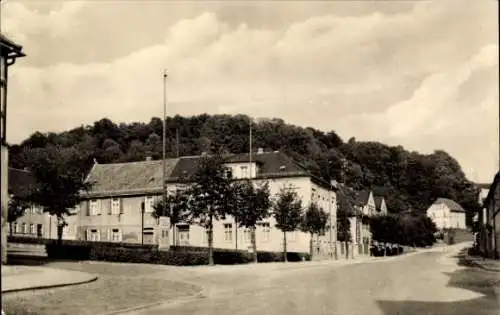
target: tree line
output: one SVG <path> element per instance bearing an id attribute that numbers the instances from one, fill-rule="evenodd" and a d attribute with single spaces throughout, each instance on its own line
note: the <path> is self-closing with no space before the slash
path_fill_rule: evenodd
<path id="1" fill-rule="evenodd" d="M 424 222 L 425 211 L 437 197 L 454 199 L 466 209 L 468 222 L 476 210 L 478 189 L 465 175 L 457 161 L 447 153 L 439 150 L 429 154 L 408 151 L 401 146 L 390 146 L 377 142 L 362 142 L 352 138 L 345 142 L 335 131 L 324 132 L 310 127 L 305 128 L 287 124 L 281 119 L 260 119 L 256 121 L 245 115 L 202 115 L 188 117 L 176 116 L 167 118 L 167 157 L 181 155 L 198 155 L 204 152 L 215 154 L 228 153 L 243 153 L 248 151 L 250 122 L 253 129 L 252 147 L 283 151 L 304 166 L 310 173 L 327 181 L 334 179 L 350 188 L 345 191 L 345 204 L 354 204 L 356 191 L 369 188 L 377 195 L 385 198 L 389 212 L 396 215 L 401 226 L 413 226 L 415 235 L 425 235 L 420 230 L 429 226 Z M 44 133 L 36 132 L 20 144 L 10 146 L 9 166 L 20 169 L 29 168 L 40 184 L 30 198 L 59 218 L 60 230 L 65 224 L 64 218 L 78 201 L 80 191 L 87 188 L 88 184 L 83 181 L 95 160 L 101 163 L 122 162 L 143 160 L 148 156 L 158 160 L 162 155 L 162 122 L 161 118 L 152 118 L 149 123 L 116 124 L 105 117 L 90 126 L 82 126 L 59 133 Z M 349 240 L 349 213 L 341 211 L 338 215 L 338 240 Z M 12 202 L 13 214 L 23 201 L 17 200 Z"/>
<path id="2" fill-rule="evenodd" d="M 466 208 L 468 224 L 477 208 L 477 187 L 467 179 L 458 162 L 446 152 L 441 150 L 426 154 L 406 150 L 401 146 L 390 146 L 377 142 L 364 142 L 351 138 L 345 141 L 334 131 L 325 132 L 309 127 L 305 128 L 288 124 L 278 118 L 253 120 L 245 115 L 211 115 L 204 114 L 190 117 L 175 116 L 167 118 L 167 156 L 198 155 L 202 153 L 248 153 L 250 122 L 253 128 L 252 148 L 282 151 L 299 162 L 313 174 L 326 180 L 334 179 L 356 190 L 371 189 L 376 195 L 384 197 L 390 212 L 395 213 L 410 211 L 422 214 L 439 196 L 454 200 Z M 11 146 L 9 164 L 16 168 L 33 168 L 40 153 L 60 150 L 67 152 L 76 151 L 80 155 L 73 163 L 83 174 L 89 170 L 95 159 L 100 163 L 122 162 L 143 160 L 148 156 L 159 160 L 162 156 L 162 119 L 155 117 L 148 123 L 117 124 L 106 118 L 96 121 L 93 125 L 83 126 L 59 133 L 35 133 L 20 144 Z"/>

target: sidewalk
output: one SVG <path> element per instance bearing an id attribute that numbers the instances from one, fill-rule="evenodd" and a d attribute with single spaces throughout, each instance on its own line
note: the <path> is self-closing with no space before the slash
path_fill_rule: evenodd
<path id="1" fill-rule="evenodd" d="M 500 272 L 500 260 L 487 259 L 487 258 L 472 256 L 466 255 L 464 258 L 467 262 L 475 266 L 483 269 L 488 271 L 499 272 Z"/>
<path id="2" fill-rule="evenodd" d="M 3 293 L 37 289 L 58 287 L 86 283 L 97 280 L 97 276 L 83 272 L 63 270 L 53 268 L 45 267 L 17 266 L 12 266 L 4 265 L 1 272 L 2 276 L 2 287 L 1 292 Z"/>
<path id="3" fill-rule="evenodd" d="M 286 263 L 282 262 L 273 262 L 265 263 L 233 265 L 218 265 L 210 266 L 206 265 L 200 266 L 191 266 L 187 267 L 183 266 L 173 267 L 181 271 L 189 270 L 195 273 L 208 274 L 219 274 L 237 272 L 246 272 L 250 273 L 268 271 L 266 272 L 293 270 L 305 268 L 309 269 L 312 268 L 328 266 L 341 266 L 357 264 L 390 261 L 401 259 L 424 252 L 434 251 L 437 249 L 433 248 L 431 249 L 417 249 L 414 251 L 395 256 L 378 257 L 368 256 L 360 256 L 353 258 L 345 259 L 345 257 L 339 258 L 338 260 L 332 259 L 317 260 L 300 262 L 290 262 Z M 440 248 L 437 250 L 441 251 L 444 249 Z"/>

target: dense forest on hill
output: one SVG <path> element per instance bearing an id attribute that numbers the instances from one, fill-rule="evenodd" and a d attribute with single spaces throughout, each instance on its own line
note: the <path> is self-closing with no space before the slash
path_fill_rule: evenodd
<path id="1" fill-rule="evenodd" d="M 353 138 L 346 142 L 333 131 L 324 132 L 310 127 L 305 128 L 285 123 L 282 119 L 261 119 L 253 122 L 253 149 L 278 150 L 283 151 L 305 166 L 314 174 L 325 179 L 334 179 L 357 190 L 371 187 L 377 195 L 385 196 L 390 211 L 396 213 L 407 211 L 423 213 L 436 198 L 443 197 L 455 200 L 467 210 L 469 219 L 476 209 L 477 189 L 474 184 L 467 179 L 458 162 L 446 152 L 438 150 L 431 154 L 422 154 L 405 150 L 402 146 L 390 146 L 377 142 L 360 142 Z M 36 155 L 51 150 L 58 150 L 74 157 L 74 163 L 85 175 L 95 159 L 101 163 L 145 160 L 146 155 L 159 160 L 162 155 L 162 119 L 155 117 L 148 123 L 117 124 L 106 118 L 99 120 L 91 126 L 83 126 L 60 133 L 35 133 L 20 144 L 11 146 L 9 163 L 12 168 L 30 168 Z M 202 152 L 221 152 L 242 153 L 249 151 L 249 129 L 250 117 L 243 115 L 213 115 L 203 114 L 191 117 L 176 116 L 167 118 L 167 157 L 174 157 L 178 155 L 196 155 Z"/>

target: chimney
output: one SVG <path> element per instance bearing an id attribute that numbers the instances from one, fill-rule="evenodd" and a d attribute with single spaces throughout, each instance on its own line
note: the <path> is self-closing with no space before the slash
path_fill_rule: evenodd
<path id="1" fill-rule="evenodd" d="M 331 180 L 330 183 L 331 187 L 337 188 L 338 182 L 335 180 Z"/>
<path id="2" fill-rule="evenodd" d="M 152 159 L 152 157 L 150 156 L 146 156 L 145 160 L 147 161 L 151 161 Z"/>
<path id="3" fill-rule="evenodd" d="M 257 154 L 261 154 L 264 153 L 264 149 L 262 148 L 258 148 Z"/>

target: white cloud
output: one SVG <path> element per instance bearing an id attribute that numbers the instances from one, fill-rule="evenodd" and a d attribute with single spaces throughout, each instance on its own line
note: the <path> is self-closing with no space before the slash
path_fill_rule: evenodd
<path id="1" fill-rule="evenodd" d="M 18 142 L 36 130 L 63 130 L 82 123 L 90 123 L 105 116 L 118 121 L 147 120 L 152 116 L 161 114 L 162 94 L 161 77 L 164 67 L 169 70 L 169 113 L 187 115 L 201 113 L 242 112 L 260 116 L 278 116 L 298 124 L 338 130 L 342 136 L 396 142 L 419 149 L 440 148 L 458 152 L 457 158 L 473 164 L 458 144 L 451 144 L 447 135 L 460 134 L 459 124 L 465 123 L 470 115 L 479 115 L 478 106 L 489 112 L 498 98 L 498 82 L 485 82 L 477 86 L 486 86 L 480 106 L 467 98 L 457 99 L 462 85 L 481 69 L 498 68 L 497 22 L 493 2 L 474 2 L 427 1 L 417 2 L 413 10 L 392 14 L 375 11 L 363 15 L 341 16 L 329 12 L 290 24 L 285 28 L 256 28 L 243 23 L 236 25 L 222 21 L 218 15 L 208 11 L 194 17 L 181 19 L 164 31 L 164 40 L 108 62 L 97 61 L 85 64 L 59 63 L 37 68 L 29 59 L 48 55 L 44 41 L 38 42 L 29 36 L 44 32 L 68 41 L 75 27 L 101 30 L 86 20 L 88 12 L 102 8 L 94 4 L 70 1 L 48 15 L 27 9 L 23 4 L 12 2 L 8 4 L 8 28 L 18 41 L 30 48 L 27 57 L 19 61 L 11 72 L 9 140 Z M 123 20 L 121 33 L 141 29 L 145 36 L 154 29 L 139 25 L 129 25 Z M 113 42 L 100 46 L 90 38 L 85 44 L 95 49 L 113 50 Z M 443 143 L 427 136 L 430 131 L 441 133 Z M 491 137 L 490 129 L 475 132 L 478 137 Z M 139 14 L 136 10 L 127 14 Z"/>
<path id="2" fill-rule="evenodd" d="M 2 30 L 16 41 L 24 41 L 28 35 L 35 35 L 48 33 L 52 36 L 57 37 L 67 35 L 71 33 L 77 25 L 76 21 L 79 13 L 86 4 L 84 1 L 71 1 L 63 2 L 60 10 L 52 10 L 47 15 L 36 11 L 30 10 L 23 4 L 15 1 L 4 1 L 2 4 L 2 11 L 4 15 L 2 18 Z"/>

